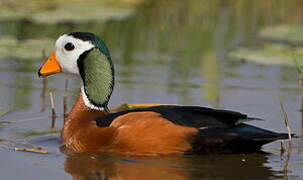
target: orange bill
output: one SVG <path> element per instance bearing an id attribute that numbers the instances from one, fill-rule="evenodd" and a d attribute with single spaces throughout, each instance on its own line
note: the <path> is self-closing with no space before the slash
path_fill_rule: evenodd
<path id="1" fill-rule="evenodd" d="M 46 76 L 54 74 L 61 72 L 61 68 L 56 58 L 56 51 L 53 51 L 52 55 L 49 58 L 40 69 L 39 71 L 39 75 Z"/>

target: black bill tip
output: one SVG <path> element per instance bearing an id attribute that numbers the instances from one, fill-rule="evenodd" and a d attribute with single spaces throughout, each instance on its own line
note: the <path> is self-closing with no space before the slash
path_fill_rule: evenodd
<path id="1" fill-rule="evenodd" d="M 38 76 L 41 77 L 42 77 L 42 73 L 41 75 L 40 71 L 42 67 L 40 67 L 38 71 Z"/>

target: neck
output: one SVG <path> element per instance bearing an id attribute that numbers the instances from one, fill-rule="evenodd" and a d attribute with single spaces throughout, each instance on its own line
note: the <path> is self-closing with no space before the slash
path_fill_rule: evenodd
<path id="1" fill-rule="evenodd" d="M 92 109 L 86 106 L 83 99 L 81 91 L 78 99 L 74 105 L 65 122 L 61 134 L 61 138 L 65 146 L 73 151 L 79 152 L 83 152 L 87 151 L 96 152 L 104 151 L 110 143 L 110 141 L 115 134 L 115 129 L 108 127 L 100 127 L 96 126 L 95 119 L 106 114 L 106 112 Z"/>
<path id="2" fill-rule="evenodd" d="M 92 109 L 86 106 L 84 101 L 82 92 L 80 92 L 77 100 L 71 110 L 66 120 L 67 124 L 69 122 L 67 121 L 80 122 L 90 122 L 95 120 L 94 117 L 98 117 L 107 114 L 104 110 L 98 110 Z"/>
<path id="3" fill-rule="evenodd" d="M 85 101 L 83 99 L 83 95 L 81 91 L 80 93 L 77 100 L 68 116 L 65 121 L 64 124 L 61 135 L 63 139 L 65 139 L 70 136 L 74 133 L 73 131 L 74 127 L 84 127 L 96 119 L 96 118 L 106 114 L 106 112 L 102 110 L 95 110 L 90 108 L 85 105 Z"/>
<path id="4" fill-rule="evenodd" d="M 94 105 L 88 98 L 85 91 L 84 86 L 81 87 L 82 100 L 84 104 L 86 107 L 87 108 L 91 108 L 89 109 L 100 111 L 104 111 L 104 107 L 99 107 Z"/>
<path id="5" fill-rule="evenodd" d="M 103 54 L 97 49 L 93 49 L 86 53 L 84 55 L 78 62 L 81 77 L 83 81 L 83 86 L 81 90 L 83 96 L 83 100 L 86 106 L 92 109 L 99 110 L 107 110 L 107 104 L 112 93 L 114 84 L 114 73 L 112 64 L 110 59 Z"/>

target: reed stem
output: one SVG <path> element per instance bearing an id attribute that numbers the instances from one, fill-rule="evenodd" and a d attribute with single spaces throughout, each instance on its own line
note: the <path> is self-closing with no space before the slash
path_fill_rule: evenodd
<path id="1" fill-rule="evenodd" d="M 29 148 L 21 148 L 15 147 L 14 150 L 17 151 L 22 151 L 31 152 L 43 154 L 47 154 L 49 152 L 44 150 L 39 149 Z"/>
<path id="2" fill-rule="evenodd" d="M 55 126 L 56 116 L 54 103 L 53 99 L 53 95 L 52 92 L 49 92 L 50 103 L 52 112 L 52 117 L 51 128 L 54 128 Z"/>
<path id="3" fill-rule="evenodd" d="M 43 77 L 43 85 L 41 93 L 42 103 L 41 112 L 44 112 L 46 108 L 46 103 L 45 96 L 47 89 L 47 78 L 45 77 Z"/>
<path id="4" fill-rule="evenodd" d="M 282 101 L 280 101 L 280 105 L 283 113 L 284 118 L 284 122 L 288 132 L 289 144 L 292 145 L 292 140 L 291 131 L 288 121 L 288 117 L 284 107 Z"/>
<path id="5" fill-rule="evenodd" d="M 4 111 L 0 112 L 0 117 L 4 116 L 6 114 L 12 110 L 8 109 L 5 109 L 7 110 L 2 110 Z"/>
<path id="6" fill-rule="evenodd" d="M 292 51 L 292 55 L 296 68 L 300 78 L 299 79 L 299 83 L 301 87 L 301 109 L 300 107 L 301 113 L 301 135 L 303 135 L 303 71 L 297 60 L 295 53 L 292 50 L 291 53 Z"/>
<path id="7" fill-rule="evenodd" d="M 283 172 L 284 173 L 284 177 L 288 179 L 288 166 L 292 150 L 292 144 L 289 144 L 289 145 L 286 158 L 284 165 Z"/>
<path id="8" fill-rule="evenodd" d="M 285 149 L 284 140 L 281 140 L 281 158 L 285 152 Z"/>
<path id="9" fill-rule="evenodd" d="M 64 124 L 68 115 L 68 104 L 67 106 L 68 102 L 67 104 L 68 98 L 68 79 L 66 79 L 65 84 L 65 91 L 63 101 L 63 109 L 64 115 L 63 113 L 64 119 Z"/>
<path id="10" fill-rule="evenodd" d="M 41 112 L 44 112 L 46 108 L 46 103 L 45 96 L 47 89 L 47 77 L 43 76 L 43 85 L 41 93 L 42 103 Z M 45 50 L 42 50 L 42 57 L 43 59 L 41 60 L 46 60 L 46 54 Z"/>

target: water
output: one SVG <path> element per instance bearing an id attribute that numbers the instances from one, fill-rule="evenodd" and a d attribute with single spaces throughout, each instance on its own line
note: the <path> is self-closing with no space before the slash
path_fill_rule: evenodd
<path id="1" fill-rule="evenodd" d="M 281 98 L 286 109 L 292 131 L 298 135 L 290 155 L 287 174 L 283 172 L 287 154 L 280 155 L 280 142 L 274 142 L 261 149 L 267 153 L 200 156 L 190 155 L 142 157 L 107 154 L 93 155 L 75 155 L 62 153 L 59 132 L 50 133 L 50 111 L 47 93 L 42 92 L 43 82 L 37 75 L 37 71 L 43 62 L 42 56 L 22 59 L 22 54 L 17 57 L 2 57 L 0 65 L 0 111 L 11 108 L 11 112 L 0 118 L 0 138 L 8 140 L 1 143 L 0 152 L 0 167 L 1 177 L 5 179 L 141 179 L 266 179 L 278 178 L 303 179 L 303 145 L 301 136 L 302 126 L 300 107 L 301 103 L 301 92 L 295 67 L 267 66 L 254 63 L 247 63 L 230 59 L 226 56 L 231 50 L 240 46 L 253 47 L 266 43 L 255 39 L 254 34 L 267 25 L 278 24 L 293 24 L 302 23 L 301 14 L 303 5 L 301 1 L 223 1 L 215 0 L 191 1 L 179 0 L 177 1 L 154 1 L 138 8 L 135 14 L 123 19 L 100 22 L 74 22 L 53 24 L 32 22 L 25 20 L 4 19 L 0 21 L 1 36 L 14 38 L 23 41 L 29 39 L 51 38 L 50 47 L 55 39 L 63 33 L 74 31 L 88 31 L 95 32 L 103 38 L 111 51 L 117 74 L 116 86 L 110 102 L 111 107 L 127 103 L 155 103 L 197 105 L 235 110 L 245 113 L 251 116 L 266 119 L 266 121 L 252 122 L 252 124 L 279 132 L 286 132 L 278 98 Z M 68 105 L 70 110 L 78 94 L 79 81 L 75 76 L 61 74 L 48 79 L 47 90 L 53 91 L 56 110 L 57 114 L 62 114 L 65 78 L 69 79 Z M 45 155 L 25 152 L 17 152 L 6 148 L 9 146 L 29 146 L 42 147 L 50 153 Z M 62 125 L 62 116 L 56 121 L 56 130 L 60 130 Z M 46 49 L 46 54 L 50 55 L 52 49 Z M 16 122 L 8 124 L 3 121 Z M 42 120 L 31 120 L 38 117 Z"/>

